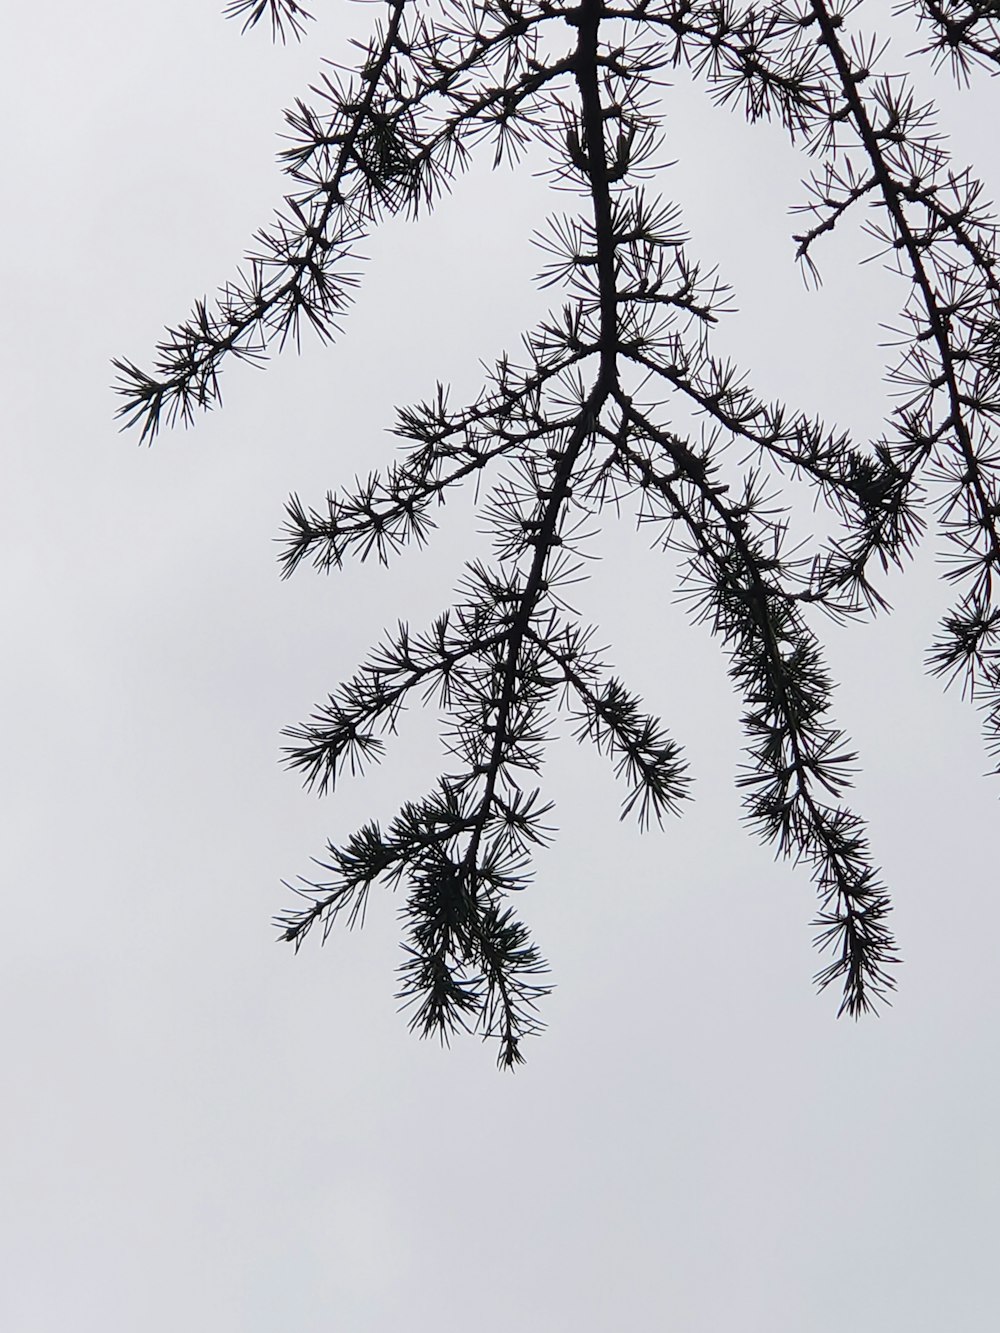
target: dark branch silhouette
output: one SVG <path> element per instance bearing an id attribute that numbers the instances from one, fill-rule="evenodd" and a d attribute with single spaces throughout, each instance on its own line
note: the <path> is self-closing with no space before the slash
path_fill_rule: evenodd
<path id="1" fill-rule="evenodd" d="M 1000 412 L 1000 311 L 994 219 L 970 170 L 952 167 L 931 107 L 917 103 L 904 73 L 882 70 L 884 44 L 857 28 L 852 0 L 708 1 L 390 0 L 351 78 L 330 68 L 287 114 L 288 144 L 281 159 L 294 186 L 234 280 L 159 343 L 151 371 L 117 361 L 122 420 L 144 440 L 218 402 L 221 367 L 230 358 L 259 362 L 309 328 L 331 340 L 354 297 L 356 245 L 382 218 L 431 209 L 477 150 L 516 164 L 530 143 L 545 147 L 552 184 L 577 201 L 539 236 L 542 286 L 562 289 L 562 303 L 524 339 L 524 363 L 502 356 L 473 403 L 453 406 L 445 387 L 397 416 L 401 455 L 390 467 L 311 505 L 290 498 L 280 564 L 286 577 L 307 562 L 327 572 L 351 556 L 387 561 L 434 534 L 434 511 L 464 480 L 489 481 L 483 512 L 493 536 L 493 560 L 468 562 L 453 605 L 422 633 L 400 626 L 287 740 L 286 761 L 320 792 L 381 758 L 404 702 L 414 693 L 445 711 L 448 773 L 383 829 L 373 822 L 322 858 L 323 877 L 295 886 L 300 902 L 279 917 L 282 937 L 298 947 L 313 926 L 361 920 L 374 882 L 407 886 L 399 996 L 421 1034 L 477 1030 L 498 1039 L 501 1065 L 520 1062 L 522 1038 L 537 1031 L 547 968 L 509 901 L 529 881 L 531 850 L 552 836 L 537 779 L 557 711 L 610 759 L 628 789 L 622 810 L 644 826 L 682 808 L 690 786 L 680 746 L 605 664 L 565 600 L 603 509 L 628 509 L 681 564 L 680 597 L 718 635 L 743 702 L 747 752 L 739 779 L 751 828 L 811 872 L 818 893 L 817 942 L 826 956 L 817 984 L 839 986 L 842 1012 L 860 1016 L 890 995 L 898 953 L 888 927 L 889 902 L 860 820 L 844 803 L 857 756 L 830 716 L 831 688 L 811 607 L 843 622 L 886 609 L 878 577 L 907 558 L 935 520 L 957 597 L 929 654 L 929 669 L 961 684 L 982 706 L 988 747 L 1000 755 L 998 416 Z M 795 239 L 805 277 L 819 280 L 816 255 L 826 235 L 855 219 L 908 284 L 887 376 L 896 398 L 881 438 L 864 444 L 755 395 L 742 371 L 712 354 L 711 336 L 728 292 L 689 257 L 677 208 L 657 194 L 663 114 L 656 83 L 664 67 L 686 65 L 715 101 L 780 124 L 815 162 Z M 914 19 L 936 68 L 945 63 L 960 83 L 1000 63 L 1000 13 L 995 0 L 908 0 L 897 11 Z M 804 547 L 789 540 L 789 475 L 809 484 L 836 531 Z M 293 2 L 240 0 L 226 9 L 250 28 L 268 16 L 274 37 L 301 36 L 309 14 Z M 665 405 L 678 395 L 704 422 L 696 438 L 667 430 Z"/>

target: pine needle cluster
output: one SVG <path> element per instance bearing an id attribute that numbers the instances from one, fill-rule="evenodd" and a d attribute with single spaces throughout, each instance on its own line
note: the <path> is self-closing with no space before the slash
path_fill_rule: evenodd
<path id="1" fill-rule="evenodd" d="M 258 362 L 308 329 L 333 339 L 355 294 L 357 247 L 382 218 L 428 211 L 478 151 L 516 165 L 530 144 L 545 149 L 552 185 L 575 203 L 540 232 L 541 283 L 562 293 L 548 318 L 525 334 L 519 358 L 502 356 L 475 400 L 454 406 L 445 389 L 397 414 L 401 453 L 389 468 L 311 505 L 290 498 L 281 559 L 286 577 L 305 563 L 329 572 L 350 557 L 386 561 L 433 534 L 435 509 L 465 481 L 484 485 L 493 557 L 467 563 L 453 606 L 421 633 L 403 624 L 301 725 L 288 729 L 287 763 L 320 792 L 378 760 L 404 702 L 414 696 L 442 711 L 449 769 L 431 793 L 406 805 L 386 829 L 373 822 L 323 857 L 323 878 L 297 885 L 298 904 L 280 916 L 281 936 L 299 946 L 313 926 L 360 920 L 375 881 L 405 888 L 400 997 L 422 1035 L 474 1030 L 497 1039 L 501 1065 L 519 1063 L 523 1038 L 539 1030 L 547 967 L 511 903 L 530 878 L 532 851 L 552 836 L 538 778 L 554 716 L 561 710 L 610 760 L 627 787 L 623 810 L 644 825 L 680 810 L 689 778 L 679 744 L 603 661 L 565 596 L 581 571 L 581 545 L 607 506 L 629 510 L 681 564 L 680 597 L 718 635 L 742 701 L 747 754 L 739 779 L 752 829 L 812 873 L 818 894 L 819 987 L 838 986 L 841 1011 L 860 1016 L 890 995 L 897 952 L 888 924 L 890 904 L 860 818 L 845 803 L 856 756 L 834 720 L 815 611 L 846 621 L 885 608 L 878 577 L 910 556 L 928 521 L 936 520 L 957 597 L 930 652 L 930 669 L 960 682 L 982 704 L 988 744 L 1000 754 L 999 452 L 1000 326 L 996 225 L 972 173 L 952 166 L 931 107 L 918 103 L 905 75 L 881 68 L 886 47 L 861 29 L 854 0 L 577 0 L 388 0 L 351 74 L 332 65 L 288 113 L 283 165 L 293 187 L 236 278 L 161 341 L 151 370 L 118 361 L 122 419 L 145 439 L 218 403 L 220 369 L 229 358 Z M 814 276 L 820 242 L 851 214 L 909 284 L 887 377 L 897 399 L 883 437 L 863 444 L 754 395 L 742 371 L 712 353 L 712 334 L 728 293 L 690 257 L 676 207 L 658 193 L 665 106 L 658 80 L 669 67 L 687 66 L 717 103 L 736 105 L 750 121 L 775 120 L 814 162 L 795 240 L 805 276 Z M 914 20 L 934 61 L 962 81 L 1000 65 L 1000 15 L 995 0 L 906 0 L 897 12 Z M 806 550 L 789 540 L 790 477 L 808 485 L 835 531 Z M 301 36 L 310 14 L 290 0 L 228 5 L 248 28 L 267 18 L 276 37 Z M 664 406 L 680 398 L 702 423 L 696 436 L 666 428 Z"/>

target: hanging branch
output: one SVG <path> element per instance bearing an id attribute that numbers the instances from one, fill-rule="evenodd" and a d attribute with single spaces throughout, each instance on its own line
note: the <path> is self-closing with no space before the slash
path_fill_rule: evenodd
<path id="1" fill-rule="evenodd" d="M 905 562 L 934 520 L 959 597 L 930 653 L 931 670 L 959 680 L 984 708 L 988 743 L 1000 756 L 1000 477 L 1000 289 L 995 221 L 971 172 L 952 167 L 933 118 L 898 73 L 880 73 L 889 46 L 850 27 L 851 0 L 777 0 L 740 7 L 728 0 L 587 0 L 561 7 L 544 0 L 392 0 L 350 78 L 331 66 L 286 116 L 290 140 L 280 158 L 295 187 L 237 279 L 161 342 L 151 372 L 117 361 L 122 420 L 143 439 L 218 402 L 220 371 L 229 357 L 257 364 L 309 326 L 329 341 L 354 295 L 357 244 L 382 218 L 434 208 L 484 140 L 496 166 L 543 146 L 553 187 L 575 202 L 538 232 L 542 288 L 560 288 L 563 302 L 523 339 L 523 360 L 502 355 L 473 402 L 455 407 L 445 386 L 397 415 L 398 458 L 315 505 L 289 498 L 280 561 L 285 578 L 307 563 L 327 573 L 351 557 L 387 562 L 434 537 L 436 507 L 474 477 L 493 553 L 466 562 L 453 605 L 419 633 L 402 623 L 305 723 L 287 729 L 286 763 L 320 794 L 384 757 L 408 701 L 440 709 L 447 769 L 428 795 L 407 803 L 385 828 L 373 821 L 323 855 L 319 877 L 294 885 L 299 902 L 279 917 L 282 937 L 299 947 L 312 929 L 361 922 L 374 883 L 404 890 L 399 998 L 421 1035 L 474 1031 L 496 1039 L 501 1066 L 520 1063 L 524 1037 L 538 1032 L 548 967 L 510 903 L 530 882 L 533 850 L 551 840 L 540 772 L 557 713 L 607 757 L 627 788 L 622 810 L 644 828 L 682 810 L 691 785 L 681 746 L 607 665 L 567 601 L 606 509 L 628 509 L 679 566 L 678 597 L 720 640 L 742 701 L 747 753 L 738 780 L 750 828 L 812 874 L 818 897 L 819 988 L 840 987 L 840 1011 L 857 1017 L 890 998 L 898 955 L 888 922 L 890 904 L 862 822 L 846 803 L 857 756 L 831 715 L 832 690 L 811 608 L 843 622 L 887 609 L 882 575 Z M 888 380 L 896 399 L 883 437 L 863 444 L 806 413 L 758 398 L 743 370 L 713 353 L 712 330 L 729 309 L 727 288 L 690 258 L 678 208 L 660 196 L 662 127 L 672 102 L 659 80 L 668 66 L 687 65 L 714 100 L 754 120 L 775 119 L 815 162 L 794 243 L 805 277 L 819 282 L 818 252 L 832 231 L 858 222 L 906 284 Z M 912 0 L 900 8 L 933 34 L 923 50 L 962 80 L 1000 52 L 995 3 Z M 833 535 L 796 541 L 789 477 L 804 481 L 833 523 Z M 247 28 L 268 16 L 274 38 L 302 34 L 303 8 L 278 1 L 228 5 Z M 664 425 L 672 399 L 701 419 L 701 435 L 687 438 Z"/>

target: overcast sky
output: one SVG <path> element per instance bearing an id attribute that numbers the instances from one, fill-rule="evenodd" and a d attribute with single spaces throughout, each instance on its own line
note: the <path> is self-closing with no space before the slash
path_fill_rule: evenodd
<path id="1" fill-rule="evenodd" d="M 675 605 L 664 559 L 624 522 L 610 521 L 579 610 L 601 626 L 611 660 L 686 746 L 698 788 L 684 819 L 643 835 L 617 820 L 619 797 L 606 762 L 564 738 L 544 774 L 561 830 L 521 905 L 558 983 L 521 1072 L 497 1073 L 493 1047 L 468 1038 L 446 1051 L 410 1036 L 395 1009 L 396 903 L 377 893 L 366 929 L 291 953 L 269 923 L 323 844 L 425 792 L 440 769 L 435 718 L 410 712 L 382 768 L 321 802 L 277 765 L 280 727 L 301 721 L 399 616 L 419 627 L 448 604 L 463 561 L 480 550 L 470 498 L 457 503 L 429 549 L 378 567 L 278 581 L 275 539 L 289 491 L 311 500 L 391 457 L 393 408 L 450 381 L 459 398 L 474 393 L 481 369 L 545 311 L 529 237 L 552 206 L 537 178 L 473 169 L 429 222 L 391 224 L 369 244 L 364 287 L 341 343 L 224 376 L 225 408 L 142 449 L 112 425 L 111 356 L 145 362 L 162 328 L 226 278 L 283 190 L 274 162 L 281 111 L 378 11 L 321 0 L 306 43 L 284 49 L 221 19 L 221 0 L 55 2 L 7 7 L 0 67 L 4 172 L 2 585 L 3 1033 L 0 1324 L 5 1333 L 388 1333 L 403 1326 L 417 1333 L 591 1333 L 624 1327 L 698 1333 L 974 1333 L 999 1328 L 997 1193 L 1000 1181 L 996 847 L 996 790 L 972 710 L 922 674 L 921 657 L 948 598 L 936 582 L 932 545 L 889 588 L 894 618 L 828 636 L 839 718 L 864 755 L 855 798 L 891 888 L 904 963 L 896 1005 L 877 1021 L 836 1020 L 836 997 L 814 994 L 809 875 L 775 862 L 738 822 L 739 714 L 717 645 Z M 886 408 L 878 344 L 906 294 L 847 230 L 822 250 L 823 290 L 805 291 L 789 240 L 807 166 L 776 131 L 715 110 L 680 77 L 668 97 L 666 194 L 683 205 L 697 258 L 719 264 L 741 307 L 718 334 L 761 392 L 871 438 Z M 998 191 L 997 86 L 981 75 L 961 98 L 939 77 L 956 154 Z"/>

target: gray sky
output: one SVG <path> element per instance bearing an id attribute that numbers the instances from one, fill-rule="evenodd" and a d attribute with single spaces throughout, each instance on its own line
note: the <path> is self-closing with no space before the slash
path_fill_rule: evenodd
<path id="1" fill-rule="evenodd" d="M 141 450 L 111 425 L 110 357 L 145 361 L 162 328 L 225 278 L 283 189 L 273 161 L 281 109 L 376 16 L 374 7 L 325 3 L 302 48 L 271 48 L 263 30 L 243 39 L 215 1 L 56 3 L 10 7 L 0 59 L 6 242 L 3 248 L 4 484 L 0 501 L 5 925 L 0 986 L 4 1060 L 0 1323 L 6 1333 L 324 1333 L 560 1331 L 661 1328 L 691 1333 L 976 1333 L 998 1327 L 996 1192 L 998 1181 L 996 794 L 973 711 L 923 676 L 920 659 L 945 604 L 929 548 L 889 586 L 894 618 L 830 635 L 829 661 L 843 679 L 836 712 L 865 757 L 855 797 L 896 900 L 895 924 L 906 961 L 895 1006 L 877 1021 L 836 1021 L 836 998 L 813 994 L 812 885 L 744 832 L 732 778 L 740 758 L 738 716 L 718 647 L 673 604 L 666 562 L 624 523 L 610 522 L 580 612 L 601 625 L 610 658 L 688 748 L 698 796 L 683 819 L 645 836 L 617 820 L 619 797 L 605 761 L 563 739 L 544 775 L 561 831 L 521 906 L 555 972 L 546 1032 L 515 1077 L 495 1072 L 493 1048 L 468 1038 L 448 1052 L 409 1036 L 392 998 L 398 949 L 392 897 L 376 895 L 367 930 L 290 953 L 268 923 L 325 842 L 425 791 L 439 770 L 435 719 L 410 712 L 383 767 L 322 803 L 277 766 L 280 727 L 301 720 L 400 615 L 419 627 L 443 607 L 477 537 L 469 498 L 457 503 L 429 549 L 380 568 L 278 581 L 274 544 L 288 492 L 312 499 L 391 457 L 393 408 L 450 381 L 459 398 L 546 308 L 528 238 L 550 209 L 541 180 L 474 169 L 429 222 L 393 224 L 371 242 L 363 292 L 340 345 L 225 374 L 226 408 Z M 904 292 L 846 232 L 822 251 L 826 287 L 807 293 L 792 261 L 791 218 L 808 166 L 772 131 L 715 111 L 680 80 L 672 93 L 664 194 L 683 204 L 698 258 L 719 263 L 741 306 L 718 336 L 763 392 L 870 436 L 885 409 L 878 322 L 892 322 Z M 996 90 L 984 76 L 960 98 L 939 78 L 956 156 L 997 189 Z"/>

